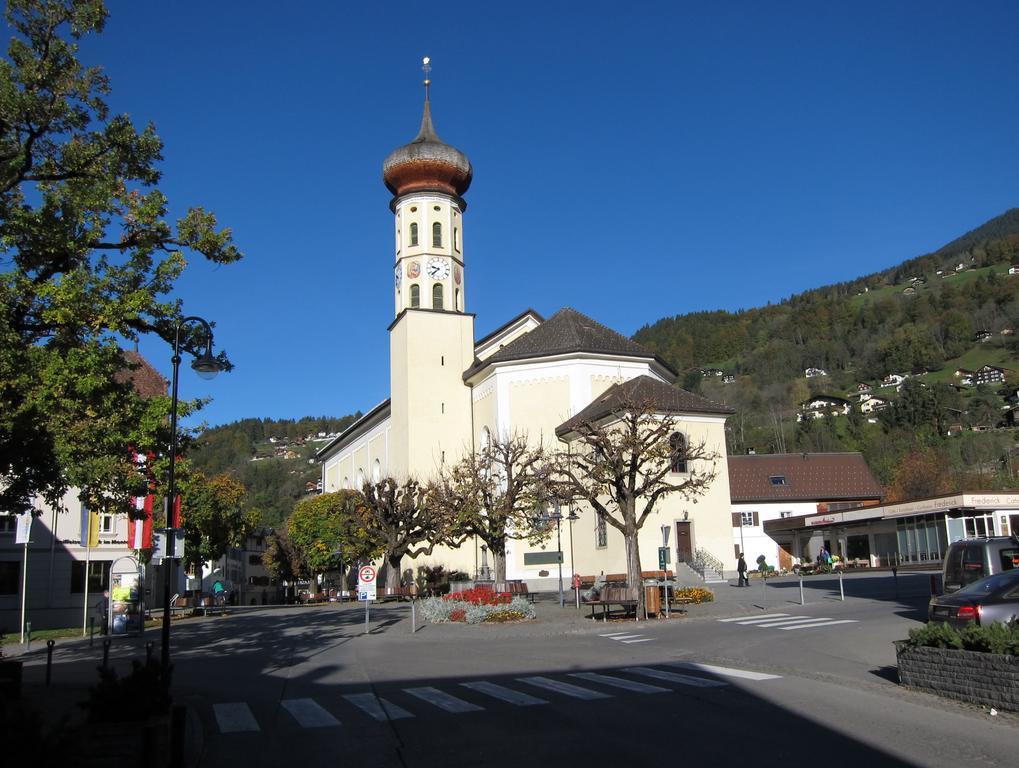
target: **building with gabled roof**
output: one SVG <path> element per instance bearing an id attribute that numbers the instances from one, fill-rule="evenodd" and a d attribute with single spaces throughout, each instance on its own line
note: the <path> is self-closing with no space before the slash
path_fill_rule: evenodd
<path id="1" fill-rule="evenodd" d="M 675 535 L 677 559 L 690 562 L 700 556 L 729 562 L 729 498 L 724 429 L 729 409 L 676 387 L 677 372 L 650 350 L 569 306 L 546 318 L 529 308 L 483 337 L 475 340 L 474 315 L 466 310 L 468 260 L 463 245 L 467 191 L 474 171 L 466 155 L 438 139 L 433 126 L 427 80 L 424 112 L 418 136 L 386 158 L 382 174 L 392 197 L 395 237 L 393 301 L 396 315 L 390 326 L 390 396 L 317 451 L 325 492 L 357 487 L 382 478 L 430 480 L 463 457 L 496 439 L 525 434 L 530 443 L 559 451 L 574 421 L 632 386 L 652 395 L 675 419 L 685 445 L 702 444 L 717 457 L 714 482 L 696 504 L 676 496 L 663 500 L 638 537 L 642 561 L 648 569 L 656 566 L 664 530 Z M 580 518 L 572 528 L 574 563 L 561 560 L 554 540 L 540 546 L 513 540 L 507 550 L 507 578 L 525 579 L 532 587 L 550 586 L 561 561 L 566 573 L 625 573 L 626 559 L 622 536 L 587 508 L 576 508 Z M 436 565 L 473 574 L 481 572 L 485 554 L 473 539 L 457 549 L 436 547 L 430 556 L 417 558 L 412 566 Z"/>
<path id="2" fill-rule="evenodd" d="M 734 552 L 744 551 L 750 564 L 764 554 L 767 564 L 787 571 L 803 560 L 811 560 L 818 552 L 797 552 L 791 536 L 769 536 L 763 527 L 767 521 L 878 503 L 884 498 L 884 491 L 871 472 L 861 453 L 851 452 L 834 453 L 764 454 L 729 457 L 728 465 Z"/>

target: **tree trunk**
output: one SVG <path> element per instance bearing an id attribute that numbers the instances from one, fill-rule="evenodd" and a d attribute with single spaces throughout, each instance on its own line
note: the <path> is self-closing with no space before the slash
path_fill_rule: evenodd
<path id="1" fill-rule="evenodd" d="M 627 579 L 628 585 L 634 593 L 637 601 L 636 611 L 639 618 L 643 615 L 645 603 L 645 595 L 642 583 L 637 531 L 635 529 L 632 533 L 628 532 L 624 534 L 627 564 Z"/>
<path id="2" fill-rule="evenodd" d="M 199 561 L 195 567 L 195 571 L 197 579 L 198 589 L 199 595 L 203 594 L 203 585 L 202 581 L 203 577 L 203 564 Z M 187 590 L 185 588 L 185 595 L 187 594 Z"/>
<path id="3" fill-rule="evenodd" d="M 387 558 L 386 589 L 393 589 L 398 588 L 401 584 L 401 564 L 402 556 L 391 554 Z"/>
<path id="4" fill-rule="evenodd" d="M 506 559 L 505 552 L 498 552 L 492 551 L 493 560 L 494 582 L 506 582 Z"/>

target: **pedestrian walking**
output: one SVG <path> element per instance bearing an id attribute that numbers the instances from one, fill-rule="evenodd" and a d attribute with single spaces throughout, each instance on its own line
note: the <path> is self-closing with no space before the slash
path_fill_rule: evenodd
<path id="1" fill-rule="evenodd" d="M 749 586 L 749 581 L 747 577 L 747 564 L 743 553 L 741 552 L 738 558 L 737 569 L 739 577 L 738 587 L 742 587 Z"/>

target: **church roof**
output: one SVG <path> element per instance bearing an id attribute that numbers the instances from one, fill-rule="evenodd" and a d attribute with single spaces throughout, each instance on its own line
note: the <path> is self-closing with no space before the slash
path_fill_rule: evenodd
<path id="1" fill-rule="evenodd" d="M 168 383 L 166 379 L 143 357 L 138 352 L 130 350 L 122 350 L 121 354 L 125 361 L 125 367 L 114 376 L 118 382 L 130 382 L 140 396 L 147 399 L 153 397 L 167 395 Z"/>
<path id="2" fill-rule="evenodd" d="M 397 197 L 414 192 L 425 191 L 437 191 L 460 197 L 467 191 L 472 179 L 472 166 L 466 155 L 454 147 L 445 143 L 437 136 L 432 121 L 427 89 L 421 124 L 418 134 L 407 144 L 397 148 L 387 156 L 383 164 L 383 179 L 388 189 Z"/>
<path id="3" fill-rule="evenodd" d="M 572 308 L 567 307 L 558 311 L 535 329 L 519 337 L 483 361 L 476 361 L 464 374 L 465 381 L 488 364 L 580 353 L 655 359 L 669 374 L 676 375 L 672 368 L 648 349 Z"/>
<path id="4" fill-rule="evenodd" d="M 649 404 L 661 413 L 700 413 L 726 415 L 734 413 L 733 409 L 667 383 L 653 377 L 644 375 L 613 385 L 584 409 L 555 429 L 556 435 L 562 437 L 572 432 L 581 424 L 597 421 L 635 404 Z"/>

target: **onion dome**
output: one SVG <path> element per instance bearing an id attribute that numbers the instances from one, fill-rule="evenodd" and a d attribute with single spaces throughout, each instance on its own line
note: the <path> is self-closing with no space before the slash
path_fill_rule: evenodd
<path id="1" fill-rule="evenodd" d="M 429 80 L 425 80 L 425 100 L 421 127 L 416 137 L 409 143 L 394 150 L 385 160 L 383 166 L 383 178 L 387 188 L 397 197 L 414 192 L 427 191 L 439 192 L 460 197 L 467 191 L 472 179 L 472 168 L 467 156 L 455 148 L 441 141 L 435 132 L 432 122 L 428 94 Z"/>

